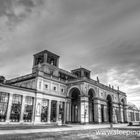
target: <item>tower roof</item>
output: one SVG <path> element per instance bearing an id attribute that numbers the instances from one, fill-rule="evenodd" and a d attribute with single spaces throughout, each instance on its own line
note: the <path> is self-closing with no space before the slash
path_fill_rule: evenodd
<path id="1" fill-rule="evenodd" d="M 36 56 L 37 55 L 46 53 L 54 56 L 59 58 L 61 56 L 58 56 L 58 55 L 47 50 L 44 50 L 40 52 L 33 55 Z"/>

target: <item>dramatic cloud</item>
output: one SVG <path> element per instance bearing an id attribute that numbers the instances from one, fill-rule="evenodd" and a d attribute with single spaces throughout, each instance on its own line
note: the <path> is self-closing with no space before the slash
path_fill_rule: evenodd
<path id="1" fill-rule="evenodd" d="M 54 52 L 61 56 L 60 61 L 61 67 L 70 70 L 82 66 L 92 70 L 92 76 L 95 80 L 97 75 L 99 76 L 101 82 L 108 85 L 109 84 L 116 86 L 114 87 L 120 86 L 120 89 L 126 92 L 129 100 L 140 105 L 140 98 L 139 94 L 140 88 L 140 56 L 140 29 L 139 31 L 140 23 L 140 0 L 65 0 L 1 0 L 0 4 L 0 64 L 1 68 L 0 73 L 8 78 L 17 76 L 31 72 L 32 62 L 32 55 L 37 52 L 46 49 Z"/>

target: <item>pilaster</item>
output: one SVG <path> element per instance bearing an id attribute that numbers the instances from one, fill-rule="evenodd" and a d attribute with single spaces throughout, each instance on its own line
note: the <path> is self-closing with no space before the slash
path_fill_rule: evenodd
<path id="1" fill-rule="evenodd" d="M 59 122 L 59 109 L 60 101 L 57 101 L 57 111 L 56 115 L 57 113 L 56 118 L 56 122 Z"/>
<path id="2" fill-rule="evenodd" d="M 40 123 L 41 121 L 41 113 L 42 103 L 42 99 L 37 97 L 36 101 L 35 114 L 35 123 Z"/>
<path id="3" fill-rule="evenodd" d="M 134 111 L 134 121 L 136 121 L 136 111 Z"/>
<path id="4" fill-rule="evenodd" d="M 81 123 L 88 123 L 89 121 L 89 110 L 88 109 L 89 105 L 88 101 L 88 97 L 84 96 L 84 98 L 82 95 L 81 100 L 81 113 L 80 117 L 81 115 L 80 121 L 81 119 Z"/>
<path id="5" fill-rule="evenodd" d="M 116 111 L 116 107 L 112 106 L 112 112 L 113 110 L 112 115 L 113 123 L 117 123 L 117 118 L 116 114 L 117 116 Z"/>
<path id="6" fill-rule="evenodd" d="M 64 102 L 64 119 L 63 123 L 65 124 L 66 120 L 66 110 L 67 112 L 66 107 L 66 102 Z"/>
<path id="7" fill-rule="evenodd" d="M 50 123 L 50 119 L 51 109 L 51 100 L 49 100 L 48 111 L 48 123 Z"/>
<path id="8" fill-rule="evenodd" d="M 128 122 L 128 116 L 129 118 L 127 111 L 128 113 L 128 108 L 126 106 L 124 109 L 124 122 Z"/>
<path id="9" fill-rule="evenodd" d="M 21 110 L 20 117 L 20 121 L 22 124 L 23 120 L 24 112 L 25 104 L 25 100 L 26 96 L 23 95 L 22 98 Z"/>
<path id="10" fill-rule="evenodd" d="M 7 109 L 6 122 L 10 122 L 10 115 L 11 111 L 12 101 L 13 94 L 10 93 L 9 96 L 9 100 Z"/>
<path id="11" fill-rule="evenodd" d="M 97 112 L 95 113 L 94 114 L 95 122 L 97 123 L 101 123 L 101 105 L 99 101 L 95 100 L 94 105 L 94 112 Z"/>
<path id="12" fill-rule="evenodd" d="M 67 99 L 66 106 L 66 122 L 70 122 L 71 120 L 71 103 L 70 99 Z"/>
<path id="13" fill-rule="evenodd" d="M 107 116 L 108 118 L 107 113 L 107 106 L 105 104 L 104 109 L 104 122 L 108 122 Z"/>
<path id="14" fill-rule="evenodd" d="M 124 123 L 122 122 L 124 122 L 123 109 L 122 105 L 120 105 L 120 122 Z"/>

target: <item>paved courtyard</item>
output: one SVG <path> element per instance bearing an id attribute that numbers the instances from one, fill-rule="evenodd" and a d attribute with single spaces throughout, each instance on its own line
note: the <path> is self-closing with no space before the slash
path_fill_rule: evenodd
<path id="1" fill-rule="evenodd" d="M 140 138 L 140 127 L 128 127 L 127 124 L 119 124 L 113 125 L 113 129 L 110 129 L 110 125 L 108 124 L 103 125 L 98 125 L 92 124 L 94 125 L 71 125 L 60 127 L 52 128 L 54 127 L 49 127 L 37 126 L 30 128 L 26 127 L 29 129 L 16 129 L 4 130 L 0 130 L 0 140 L 43 140 L 92 140 L 96 139 L 103 140 L 126 140 L 139 140 Z"/>

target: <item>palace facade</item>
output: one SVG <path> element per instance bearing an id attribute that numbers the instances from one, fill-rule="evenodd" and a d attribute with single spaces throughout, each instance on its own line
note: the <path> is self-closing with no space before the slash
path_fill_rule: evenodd
<path id="1" fill-rule="evenodd" d="M 51 52 L 45 50 L 34 55 L 34 58 L 32 72 L 33 73 L 19 77 L 13 79 L 7 80 L 2 76 L 0 78 L 0 122 L 5 124 L 10 123 L 39 123 L 44 124 L 57 123 L 96 123 L 123 123 L 131 121 L 140 121 L 140 111 L 136 108 L 127 104 L 127 98 L 126 94 L 118 89 L 117 90 L 112 87 L 100 83 L 98 79 L 96 80 L 91 79 L 90 75 L 90 71 L 84 68 L 75 69 L 70 72 L 59 68 L 59 56 Z"/>

